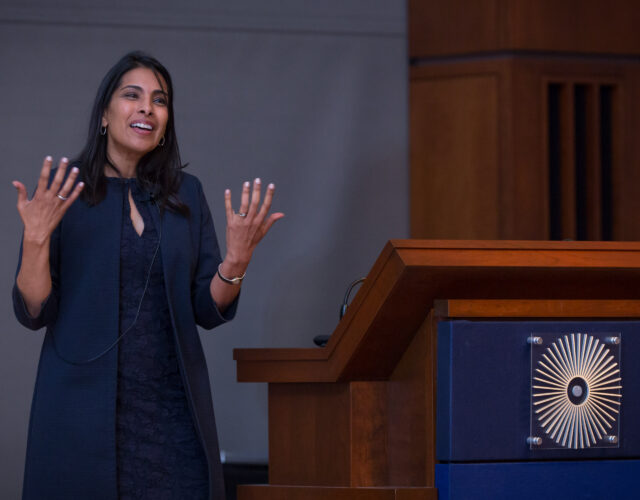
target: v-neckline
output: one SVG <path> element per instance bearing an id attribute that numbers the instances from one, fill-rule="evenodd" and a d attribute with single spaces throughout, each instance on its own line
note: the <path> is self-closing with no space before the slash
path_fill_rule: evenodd
<path id="1" fill-rule="evenodd" d="M 142 215 L 135 202 L 131 186 L 129 186 L 127 197 L 129 204 L 129 220 L 131 224 L 134 231 L 139 238 L 142 238 L 146 229 L 146 224 Z M 133 219 L 134 210 L 139 216 L 142 227 L 139 233 L 135 223 Z"/>

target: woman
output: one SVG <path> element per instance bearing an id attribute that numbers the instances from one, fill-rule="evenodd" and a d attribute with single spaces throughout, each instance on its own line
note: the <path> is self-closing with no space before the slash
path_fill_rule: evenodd
<path id="1" fill-rule="evenodd" d="M 221 259 L 210 213 L 198 179 L 182 171 L 173 119 L 173 92 L 170 74 L 156 59 L 136 51 L 125 56 L 104 76 L 93 107 L 87 143 L 71 169 L 64 157 L 54 173 L 51 156 L 45 159 L 33 199 L 29 200 L 24 184 L 14 180 L 24 232 L 13 297 L 15 314 L 20 322 L 33 330 L 46 326 L 31 414 L 23 494 L 23 499 L 225 498 L 207 369 L 195 324 L 210 329 L 234 317 L 241 282 L 255 248 L 282 213 L 268 215 L 275 187 L 269 184 L 262 205 L 260 179 L 243 185 L 239 213 L 233 213 L 230 190 L 225 191 L 227 255 Z"/>

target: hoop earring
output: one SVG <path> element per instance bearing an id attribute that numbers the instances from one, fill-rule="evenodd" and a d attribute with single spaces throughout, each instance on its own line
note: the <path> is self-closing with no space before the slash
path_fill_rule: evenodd
<path id="1" fill-rule="evenodd" d="M 102 135 L 102 136 L 106 135 L 107 129 L 107 127 L 105 126 L 101 126 L 100 131 L 100 135 Z"/>
<path id="2" fill-rule="evenodd" d="M 159 140 L 158 146 L 160 147 L 164 146 L 165 142 L 165 138 L 163 135 L 160 141 Z"/>

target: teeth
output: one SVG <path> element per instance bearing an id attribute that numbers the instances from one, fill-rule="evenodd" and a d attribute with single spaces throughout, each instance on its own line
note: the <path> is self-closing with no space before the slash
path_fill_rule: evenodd
<path id="1" fill-rule="evenodd" d="M 149 124 L 140 123 L 136 122 L 131 125 L 131 127 L 134 127 L 148 130 L 152 130 L 152 126 L 148 125 Z"/>

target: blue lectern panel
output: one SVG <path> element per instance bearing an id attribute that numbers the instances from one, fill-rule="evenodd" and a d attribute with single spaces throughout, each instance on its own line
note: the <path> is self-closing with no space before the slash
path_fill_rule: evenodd
<path id="1" fill-rule="evenodd" d="M 640 457 L 640 321 L 594 322 L 568 322 L 526 321 L 518 322 L 467 321 L 440 322 L 438 329 L 437 406 L 437 459 L 442 462 L 507 461 L 562 459 Z M 554 398 L 554 373 L 572 380 L 564 399 L 572 398 L 573 404 L 558 405 L 559 412 L 550 411 L 549 421 L 567 412 L 569 425 L 584 430 L 584 439 L 576 448 L 557 446 L 551 436 L 541 433 L 543 446 L 537 448 L 526 440 L 536 429 L 532 429 L 532 382 L 532 354 L 545 354 L 545 350 L 528 342 L 537 335 L 544 336 L 545 345 L 552 345 L 548 339 L 565 339 L 568 348 L 559 347 L 568 360 L 556 359 L 550 351 L 541 366 L 543 382 L 534 396 L 540 401 Z M 578 407 L 589 393 L 598 404 L 589 415 L 592 421 L 580 426 Z M 602 359 L 599 368 L 612 382 L 608 387 L 618 387 L 609 395 L 590 367 L 609 351 L 615 354 Z M 594 348 L 615 336 L 621 339 L 618 346 L 608 345 L 599 352 Z M 586 381 L 597 380 L 591 387 L 573 372 L 587 373 Z M 588 437 L 595 434 L 594 444 Z"/>
<path id="2" fill-rule="evenodd" d="M 606 461 L 498 463 L 472 464 L 448 464 L 436 465 L 436 484 L 439 500 L 616 500 L 634 500 L 640 497 L 638 482 L 640 475 L 640 460 L 611 460 Z"/>

